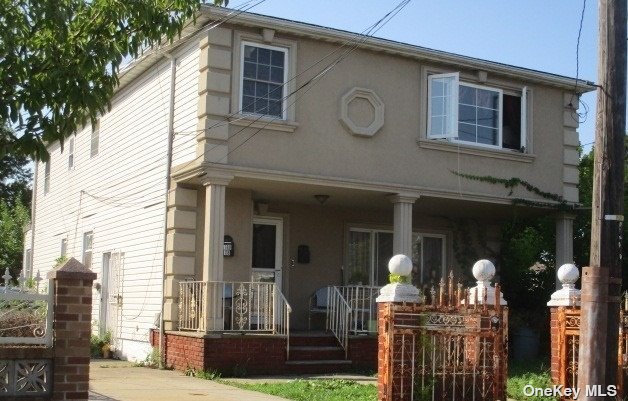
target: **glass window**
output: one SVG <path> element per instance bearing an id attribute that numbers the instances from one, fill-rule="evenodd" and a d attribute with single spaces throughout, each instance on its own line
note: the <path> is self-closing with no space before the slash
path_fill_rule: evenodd
<path id="1" fill-rule="evenodd" d="M 426 287 L 436 286 L 442 277 L 445 271 L 444 249 L 444 236 L 436 235 L 414 233 L 413 248 L 414 280 L 415 285 Z"/>
<path id="2" fill-rule="evenodd" d="M 514 94 L 506 94 L 500 89 L 459 82 L 459 77 L 458 73 L 432 75 L 428 76 L 428 126 L 427 137 L 432 139 L 445 138 L 490 147 L 525 151 L 525 93 L 527 89 L 523 88 L 520 95 Z"/>
<path id="3" fill-rule="evenodd" d="M 276 263 L 275 259 L 276 245 L 276 232 L 277 228 L 275 225 L 265 224 L 253 224 L 252 268 L 258 268 L 275 269 Z"/>
<path id="4" fill-rule="evenodd" d="M 89 231 L 84 233 L 83 238 L 83 264 L 89 269 L 91 269 L 92 258 L 93 244 L 93 232 Z"/>
<path id="5" fill-rule="evenodd" d="M 74 166 L 74 147 L 75 143 L 74 138 L 70 138 L 68 145 L 68 169 L 72 169 Z"/>
<path id="6" fill-rule="evenodd" d="M 49 160 L 45 162 L 44 186 L 44 194 L 48 193 L 50 189 L 50 185 L 51 165 L 51 161 Z"/>
<path id="7" fill-rule="evenodd" d="M 67 255 L 67 246 L 68 242 L 67 238 L 63 238 L 61 241 L 61 249 L 60 256 L 63 257 Z"/>
<path id="8" fill-rule="evenodd" d="M 273 47 L 264 47 L 257 45 L 243 44 L 243 53 L 241 112 L 284 118 L 283 108 L 284 102 L 284 88 L 286 72 L 287 50 Z"/>
<path id="9" fill-rule="evenodd" d="M 372 233 L 369 231 L 357 231 L 351 230 L 349 234 L 348 255 L 348 283 L 353 284 L 370 284 L 370 277 L 372 261 Z"/>
<path id="10" fill-rule="evenodd" d="M 92 128 L 91 136 L 90 151 L 90 157 L 93 157 L 97 155 L 99 151 L 99 131 L 100 125 L 99 121 L 97 121 Z"/>

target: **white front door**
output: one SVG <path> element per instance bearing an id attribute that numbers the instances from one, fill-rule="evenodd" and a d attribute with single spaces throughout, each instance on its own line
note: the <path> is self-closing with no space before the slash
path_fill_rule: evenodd
<path id="1" fill-rule="evenodd" d="M 100 305 L 100 336 L 104 336 L 108 331 L 111 335 L 114 348 L 116 347 L 120 333 L 121 326 L 120 322 L 121 316 L 120 310 L 122 306 L 121 285 L 121 271 L 124 258 L 124 254 L 120 252 L 111 253 L 111 252 L 103 253 L 101 294 Z"/>
<path id="2" fill-rule="evenodd" d="M 251 281 L 256 282 L 274 282 L 279 290 L 282 290 L 283 222 L 282 218 L 260 217 L 254 217 L 253 222 L 252 249 L 252 272 Z"/>

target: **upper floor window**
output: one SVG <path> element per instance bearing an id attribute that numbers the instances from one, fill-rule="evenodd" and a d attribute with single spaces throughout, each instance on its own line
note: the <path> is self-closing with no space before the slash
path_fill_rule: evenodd
<path id="1" fill-rule="evenodd" d="M 242 42 L 242 68 L 240 105 L 242 113 L 249 113 L 285 119 L 285 92 L 287 72 L 288 52 L 286 48 Z"/>
<path id="2" fill-rule="evenodd" d="M 68 146 L 68 169 L 72 169 L 74 166 L 74 148 L 75 142 L 74 138 L 70 138 Z"/>
<path id="3" fill-rule="evenodd" d="M 460 82 L 458 73 L 432 75 L 428 77 L 428 132 L 427 137 L 431 139 L 445 138 L 464 143 L 468 143 L 486 147 L 510 149 L 525 151 L 526 91 L 525 87 L 517 93 L 513 92 L 507 92 L 502 89 L 468 83 Z"/>
<path id="4" fill-rule="evenodd" d="M 60 257 L 64 257 L 67 255 L 67 251 L 68 239 L 66 238 L 62 238 L 61 242 L 61 246 Z"/>
<path id="5" fill-rule="evenodd" d="M 97 155 L 99 151 L 99 134 L 100 124 L 99 119 L 94 125 L 92 128 L 91 136 L 90 153 L 90 157 L 93 157 Z"/>
<path id="6" fill-rule="evenodd" d="M 44 194 L 47 194 L 50 190 L 50 183 L 51 167 L 51 163 L 50 158 L 49 160 L 45 162 L 44 183 Z"/>

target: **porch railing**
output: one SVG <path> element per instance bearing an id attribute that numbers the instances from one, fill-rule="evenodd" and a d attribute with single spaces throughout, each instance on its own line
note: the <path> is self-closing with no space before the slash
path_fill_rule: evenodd
<path id="1" fill-rule="evenodd" d="M 274 283 L 256 282 L 230 282 L 222 281 L 218 282 L 184 281 L 179 283 L 179 330 L 186 330 L 204 332 L 250 332 L 267 333 L 287 336 L 289 332 L 289 320 L 291 308 L 286 299 Z"/>
<path id="2" fill-rule="evenodd" d="M 379 294 L 380 287 L 374 286 L 368 286 L 357 285 L 353 286 L 345 286 L 337 287 L 342 295 L 349 305 L 351 309 L 349 328 L 350 334 L 377 334 L 377 329 L 376 325 L 377 319 L 377 308 L 375 300 Z"/>
<path id="3" fill-rule="evenodd" d="M 8 268 L 6 268 L 3 276 L 4 284 L 0 286 L 0 344 L 32 344 L 48 346 L 52 346 L 53 298 L 53 287 L 51 281 L 46 281 L 44 285 L 39 283 L 43 280 L 38 272 L 35 278 L 29 280 L 25 278 L 23 274 L 17 278 L 17 285 L 11 284 L 12 278 Z"/>
<path id="4" fill-rule="evenodd" d="M 327 329 L 331 331 L 337 339 L 345 352 L 345 358 L 347 357 L 348 351 L 348 343 L 349 327 L 351 320 L 351 315 L 352 309 L 340 290 L 339 287 L 331 286 L 328 291 L 327 325 Z"/>

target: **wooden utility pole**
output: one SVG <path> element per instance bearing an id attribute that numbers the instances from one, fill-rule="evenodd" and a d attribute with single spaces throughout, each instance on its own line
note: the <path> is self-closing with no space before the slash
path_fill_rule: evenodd
<path id="1" fill-rule="evenodd" d="M 581 390 L 585 400 L 616 399 L 605 395 L 608 385 L 617 385 L 619 308 L 622 277 L 622 252 L 624 143 L 626 124 L 626 82 L 627 60 L 626 56 L 627 24 L 627 0 L 599 0 L 599 53 L 596 132 L 592 212 L 590 267 L 583 268 L 582 285 L 578 386 Z M 586 385 L 601 385 L 602 392 L 595 395 L 586 395 Z"/>

